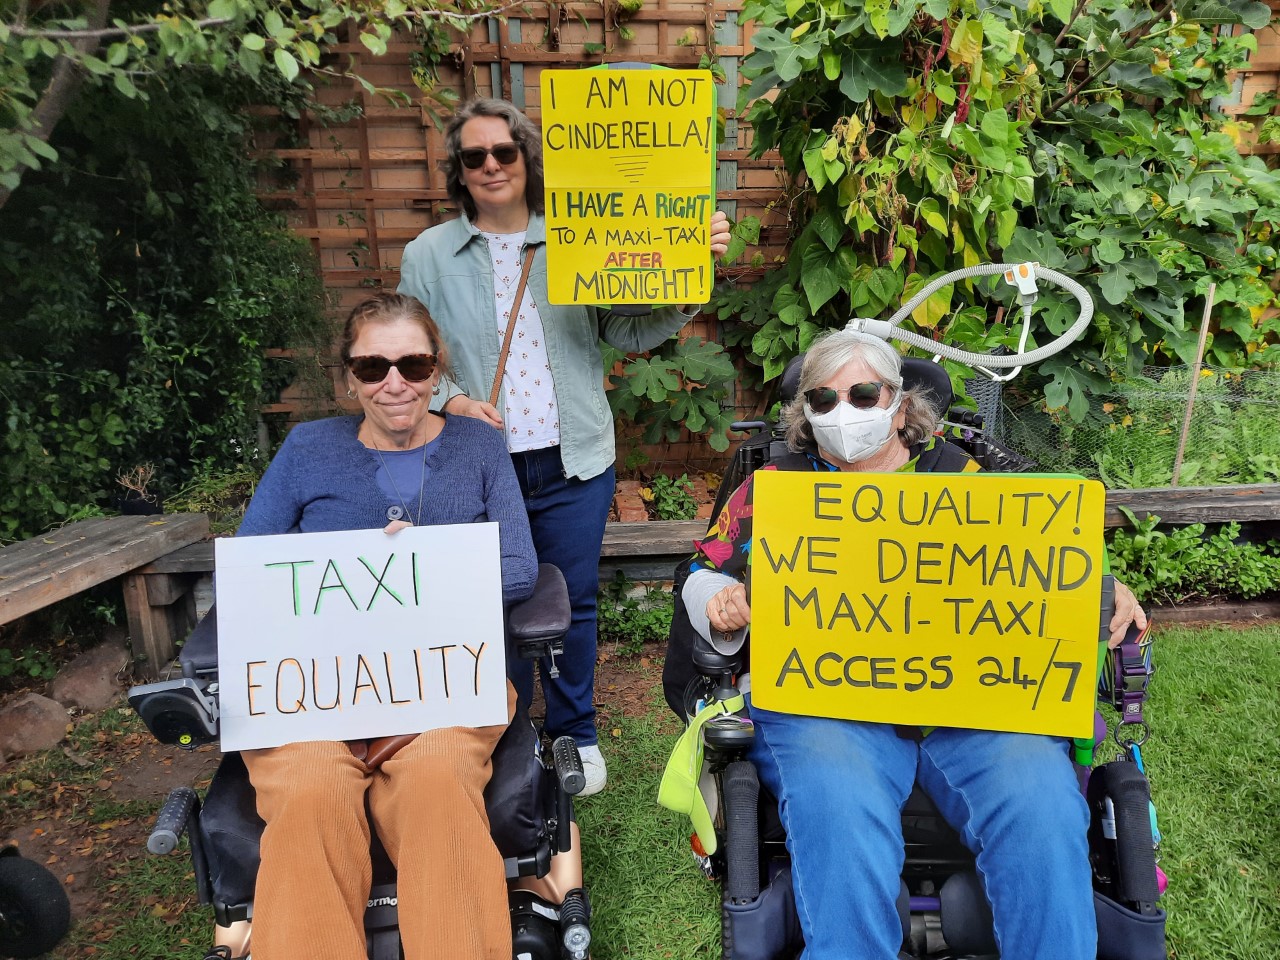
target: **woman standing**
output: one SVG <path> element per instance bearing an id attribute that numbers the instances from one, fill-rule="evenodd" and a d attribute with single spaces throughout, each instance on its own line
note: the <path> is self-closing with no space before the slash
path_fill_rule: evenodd
<path id="1" fill-rule="evenodd" d="M 541 143 L 538 130 L 514 105 L 497 99 L 478 99 L 461 106 L 447 125 L 445 170 L 450 198 L 463 209 L 460 217 L 425 231 L 405 248 L 399 290 L 420 299 L 431 311 L 454 358 L 453 379 L 442 384 L 440 405 L 446 412 L 478 418 L 503 431 L 524 498 L 539 560 L 559 566 L 567 579 L 573 620 L 555 679 L 546 663 L 541 671 L 549 736 L 572 735 L 580 748 L 587 780 L 582 796 L 597 793 L 606 785 L 605 763 L 598 746 L 593 698 L 599 553 L 614 488 L 614 424 L 605 394 L 600 339 L 627 353 L 651 349 L 677 333 L 693 314 L 686 308 L 662 307 L 645 316 L 624 316 L 586 305 L 553 306 L 547 296 Z M 710 252 L 718 257 L 727 250 L 729 235 L 725 214 L 716 211 L 709 224 Z M 508 320 L 514 324 L 496 405 L 487 401 L 497 377 Z M 521 664 L 513 674 L 522 697 L 532 699 L 532 665 Z M 530 268 L 519 304 L 514 303 L 526 262 Z"/>

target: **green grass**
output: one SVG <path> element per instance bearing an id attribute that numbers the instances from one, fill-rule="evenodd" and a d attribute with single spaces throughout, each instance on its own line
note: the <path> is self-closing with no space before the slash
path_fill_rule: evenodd
<path id="1" fill-rule="evenodd" d="M 689 845 L 689 820 L 657 806 L 656 799 L 662 772 L 679 727 L 656 688 L 648 715 L 640 719 L 617 719 L 611 730 L 619 733 L 603 744 L 610 769 L 607 790 L 578 804 L 577 813 L 582 834 L 585 879 L 593 907 L 593 960 L 682 960 L 719 955 L 719 888 L 698 869 Z"/>
<path id="2" fill-rule="evenodd" d="M 1144 751 L 1163 836 L 1161 866 L 1171 878 L 1166 901 L 1171 956 L 1181 960 L 1264 960 L 1280 953 L 1280 625 L 1248 628 L 1169 629 L 1159 632 L 1155 649 L 1157 668 L 1149 711 L 1153 737 Z"/>
<path id="3" fill-rule="evenodd" d="M 1156 640 L 1157 673 L 1147 714 L 1152 736 L 1144 750 L 1164 838 L 1160 863 L 1169 876 L 1169 943 L 1172 960 L 1270 960 L 1280 954 L 1280 723 L 1280 624 L 1248 628 L 1162 629 Z M 612 710 L 604 730 L 611 777 L 607 791 L 579 803 L 587 884 L 594 908 L 594 960 L 683 960 L 719 956 L 718 889 L 701 875 L 688 848 L 688 821 L 656 806 L 654 796 L 677 726 L 662 702 L 656 674 L 636 671 L 631 679 L 654 684 L 646 704 L 627 718 Z M 189 861 L 182 855 L 149 858 L 141 848 L 153 811 L 136 802 L 113 801 L 97 784 L 121 765 L 128 751 L 110 750 L 111 741 L 138 735 L 138 722 L 112 709 L 78 724 L 67 755 L 57 750 L 0 770 L 0 823 L 20 837 L 16 824 L 41 825 L 47 832 L 90 833 L 108 852 L 93 891 L 94 914 L 78 925 L 53 956 L 103 958 L 196 957 L 210 938 L 212 917 L 194 902 Z"/>

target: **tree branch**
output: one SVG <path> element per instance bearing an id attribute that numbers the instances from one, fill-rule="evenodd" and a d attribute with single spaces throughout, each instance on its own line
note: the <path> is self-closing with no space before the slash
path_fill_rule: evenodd
<path id="1" fill-rule="evenodd" d="M 165 25 L 158 22 L 147 22 L 126 27 L 96 28 L 77 30 L 44 30 L 15 25 L 9 27 L 11 35 L 20 37 L 59 40 L 101 40 L 122 38 L 159 31 Z M 416 7 L 413 11 L 414 17 L 425 20 L 452 20 L 467 22 L 504 14 L 509 10 L 523 5 L 523 0 L 510 0 L 510 2 L 488 10 L 470 14 L 464 14 L 441 10 L 424 10 Z M 192 21 L 190 25 L 199 29 L 221 26 L 233 22 L 231 18 L 206 18 L 201 20 Z"/>
<path id="2" fill-rule="evenodd" d="M 82 83 L 83 74 L 75 60 L 61 54 L 55 62 L 50 79 L 31 114 L 32 123 L 28 135 L 46 143 L 54 128 L 66 110 Z M 99 27 L 106 22 L 111 0 L 96 0 L 88 21 L 91 26 Z M 98 45 L 98 41 L 88 38 L 83 38 L 72 44 L 80 54 L 91 54 Z M 6 204 L 12 193 L 11 189 L 0 186 L 0 209 Z"/>
<path id="3" fill-rule="evenodd" d="M 9 29 L 14 36 L 57 40 L 93 40 L 97 41 L 131 36 L 158 31 L 165 25 L 158 22 L 148 22 L 127 27 L 99 28 L 80 30 L 43 30 L 14 26 Z M 209 18 L 192 22 L 192 26 L 202 29 L 206 27 L 217 26 L 232 22 L 230 18 Z"/>
<path id="4" fill-rule="evenodd" d="M 1043 116 L 1050 116 L 1086 88 L 1103 72 L 1117 61 L 1113 58 L 1105 61 L 1096 68 L 1080 83 L 1069 89 L 1044 112 Z M 1164 6 L 1150 19 L 1132 28 L 1125 36 L 1124 49 L 1131 49 L 1136 43 L 1147 35 L 1147 28 L 1152 24 L 1161 22 L 1174 5 L 1174 0 L 1167 0 Z"/>
<path id="5" fill-rule="evenodd" d="M 1087 4 L 1087 0 L 1078 0 L 1076 5 L 1069 18 L 1056 38 L 1054 44 L 1055 48 L 1059 46 L 1069 31 L 1071 27 L 1081 14 Z"/>

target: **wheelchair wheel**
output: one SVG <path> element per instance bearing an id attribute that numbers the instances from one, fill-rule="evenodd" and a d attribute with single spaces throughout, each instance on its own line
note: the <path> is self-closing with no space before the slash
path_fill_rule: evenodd
<path id="1" fill-rule="evenodd" d="M 0 956 L 19 958 L 35 957 L 52 949 L 65 934 L 70 926 L 70 903 L 65 891 L 54 875 L 42 866 L 13 853 L 0 856 Z"/>

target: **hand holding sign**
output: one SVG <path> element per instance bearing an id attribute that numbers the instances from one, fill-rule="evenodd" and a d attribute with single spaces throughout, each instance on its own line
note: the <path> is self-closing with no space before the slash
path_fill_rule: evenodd
<path id="1" fill-rule="evenodd" d="M 1093 682 L 1097 668 L 1104 491 L 1095 481 L 1022 475 L 812 474 L 768 471 L 756 475 L 752 576 L 753 626 L 752 652 L 753 696 L 761 707 L 786 712 L 887 722 L 1082 736 L 1092 729 Z"/>

